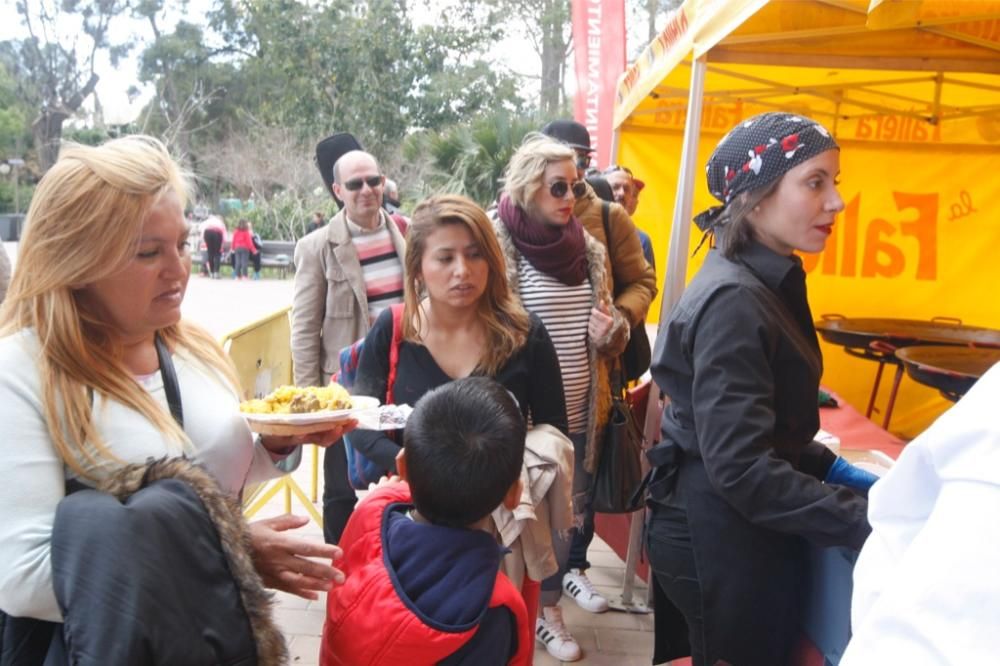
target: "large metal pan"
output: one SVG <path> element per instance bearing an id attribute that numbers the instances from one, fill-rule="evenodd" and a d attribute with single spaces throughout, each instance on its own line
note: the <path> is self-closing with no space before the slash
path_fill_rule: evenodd
<path id="1" fill-rule="evenodd" d="M 992 348 L 977 348 L 946 346 L 911 346 L 896 351 L 896 358 L 901 361 L 910 377 L 920 383 L 936 388 L 949 399 L 956 400 L 966 393 L 984 373 L 1000 360 L 1000 349 Z"/>
<path id="2" fill-rule="evenodd" d="M 917 345 L 941 345 L 1000 348 L 1000 331 L 994 329 L 965 325 L 955 320 L 936 319 L 932 320 L 921 320 L 882 318 L 848 318 L 837 315 L 826 315 L 815 323 L 817 332 L 828 342 L 849 348 L 868 349 L 875 340 L 895 348 Z"/>

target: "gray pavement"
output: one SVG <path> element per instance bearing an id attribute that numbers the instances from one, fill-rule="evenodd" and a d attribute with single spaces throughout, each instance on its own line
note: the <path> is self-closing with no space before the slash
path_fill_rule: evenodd
<path id="1" fill-rule="evenodd" d="M 183 317 L 201 325 L 217 338 L 292 304 L 293 280 L 265 279 L 258 281 L 213 280 L 192 275 L 182 307 Z M 584 657 L 579 663 L 594 666 L 646 666 L 652 653 L 652 617 L 612 612 L 595 615 L 580 610 L 571 600 L 565 598 L 561 601 L 567 625 L 583 647 Z M 320 637 L 325 616 L 325 594 L 319 601 L 309 602 L 280 592 L 277 596 L 276 620 L 289 640 L 291 663 L 297 666 L 313 666 L 318 663 Z M 593 564 L 590 575 L 597 588 L 610 598 L 621 592 L 624 564 L 603 541 L 596 537 L 588 555 Z M 292 477 L 309 498 L 322 496 L 322 473 L 315 474 L 317 488 L 313 490 L 313 473 L 321 470 L 323 452 L 313 461 L 311 446 L 309 451 Z M 285 493 L 279 492 L 253 518 L 260 518 L 283 514 L 290 508 L 294 514 L 308 515 L 297 499 L 286 505 Z M 543 648 L 536 646 L 534 662 L 536 666 L 548 666 L 558 664 Z M 322 528 L 311 522 L 301 533 L 322 540 Z M 17 243 L 3 243 L 15 263 Z M 636 596 L 644 599 L 646 589 L 639 580 Z M 321 501 L 312 504 L 321 510 Z"/>
<path id="2" fill-rule="evenodd" d="M 190 279 L 182 308 L 182 317 L 204 327 L 217 338 L 253 322 L 280 309 L 291 306 L 293 290 L 293 279 L 268 279 L 235 281 L 231 277 L 214 280 L 194 274 Z"/>

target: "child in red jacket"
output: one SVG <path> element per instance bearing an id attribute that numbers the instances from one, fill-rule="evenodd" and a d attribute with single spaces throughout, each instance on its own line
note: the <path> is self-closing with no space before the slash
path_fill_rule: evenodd
<path id="1" fill-rule="evenodd" d="M 247 269 L 250 256 L 257 254 L 258 250 L 253 242 L 249 221 L 244 218 L 239 220 L 237 227 L 232 236 L 231 243 L 231 248 L 235 256 L 235 262 L 234 279 L 246 279 L 248 276 Z"/>
<path id="2" fill-rule="evenodd" d="M 400 479 L 384 479 L 356 508 L 342 535 L 343 559 L 337 563 L 347 576 L 345 583 L 330 589 L 320 655 L 320 666 L 468 664 L 477 666 L 529 664 L 533 649 L 532 629 L 521 594 L 498 568 L 503 549 L 485 529 L 493 510 L 502 504 L 513 509 L 519 499 L 526 430 L 524 419 L 512 396 L 493 380 L 473 376 L 446 384 L 423 395 L 406 423 L 405 445 L 396 458 Z"/>

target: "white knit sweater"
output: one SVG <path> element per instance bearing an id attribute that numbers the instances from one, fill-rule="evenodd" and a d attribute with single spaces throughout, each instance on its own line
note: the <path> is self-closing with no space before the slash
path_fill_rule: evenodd
<path id="1" fill-rule="evenodd" d="M 40 347 L 34 332 L 23 332 L 0 340 L 0 530 L 0 609 L 14 616 L 62 621 L 51 583 L 50 542 L 56 507 L 64 495 L 65 481 L 71 474 L 56 453 L 44 421 L 38 360 Z M 252 435 L 238 411 L 238 398 L 220 375 L 181 351 L 172 356 L 181 392 L 186 433 L 193 444 L 188 454 L 205 466 L 216 478 L 223 489 L 236 495 L 246 483 L 272 478 L 282 473 L 265 449 L 254 445 Z M 142 416 L 123 405 L 95 396 L 94 413 L 102 437 L 112 452 L 126 463 L 142 463 L 151 458 L 183 454 L 181 446 L 167 438 Z M 162 380 L 157 372 L 142 385 L 167 408 Z M 113 464 L 94 469 L 100 477 L 110 470 Z"/>

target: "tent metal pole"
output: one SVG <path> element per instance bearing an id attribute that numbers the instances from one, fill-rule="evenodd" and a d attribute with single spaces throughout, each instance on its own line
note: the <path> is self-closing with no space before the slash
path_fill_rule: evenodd
<path id="1" fill-rule="evenodd" d="M 606 169 L 619 162 L 618 156 L 620 145 L 620 137 L 621 131 L 620 126 L 614 129 L 612 134 L 611 147 L 609 154 L 609 164 L 603 165 L 601 169 Z"/>
<path id="2" fill-rule="evenodd" d="M 703 56 L 694 61 L 692 65 L 687 117 L 683 139 L 681 167 L 679 172 L 668 254 L 667 269 L 664 281 L 659 322 L 664 322 L 671 309 L 680 298 L 685 286 L 690 235 L 695 177 L 702 172 L 697 166 L 698 146 L 701 127 L 705 75 L 707 70 L 707 58 Z"/>
<path id="3" fill-rule="evenodd" d="M 689 245 L 694 181 L 699 172 L 697 167 L 698 145 L 701 129 L 704 86 L 707 57 L 702 56 L 694 60 L 692 67 L 687 116 L 682 149 L 682 161 L 678 179 L 667 266 L 662 292 L 662 300 L 659 321 L 661 326 L 672 307 L 679 299 L 685 285 L 687 254 Z M 629 544 L 625 564 L 625 578 L 621 600 L 614 606 L 632 612 L 648 612 L 648 606 L 633 600 L 634 579 L 639 557 L 643 547 L 642 537 L 645 512 L 641 509 L 630 516 Z M 649 392 L 644 431 L 644 439 L 650 446 L 658 441 L 661 409 L 660 390 L 654 384 Z M 653 355 L 654 360 L 661 344 L 658 336 Z M 647 591 L 653 590 L 651 583 Z"/>

